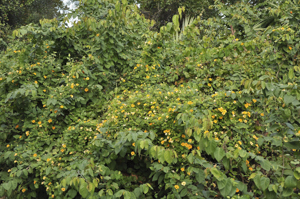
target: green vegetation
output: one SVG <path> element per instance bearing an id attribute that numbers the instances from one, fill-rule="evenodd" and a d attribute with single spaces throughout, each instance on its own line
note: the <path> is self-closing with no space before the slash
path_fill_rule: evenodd
<path id="1" fill-rule="evenodd" d="M 14 31 L 6 49 L 1 53 L 0 64 L 0 183 L 0 197 L 14 198 L 139 198 L 285 198 L 299 198 L 300 180 L 300 159 L 299 155 L 300 117 L 299 16 L 299 3 L 294 1 L 270 1 L 259 4 L 236 3 L 230 6 L 217 0 L 210 6 L 220 14 L 208 19 L 196 18 L 182 30 L 180 24 L 184 14 L 183 8 L 179 8 L 177 15 L 172 16 L 172 22 L 162 26 L 158 32 L 150 29 L 155 24 L 139 15 L 140 9 L 124 0 L 83 0 L 78 9 L 68 16 L 79 16 L 79 21 L 69 28 L 62 25 L 67 19 L 41 20 L 39 25 L 30 24 Z"/>

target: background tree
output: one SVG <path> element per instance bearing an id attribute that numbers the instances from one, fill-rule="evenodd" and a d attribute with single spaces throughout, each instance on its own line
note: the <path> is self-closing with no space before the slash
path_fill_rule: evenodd
<path id="1" fill-rule="evenodd" d="M 185 13 L 183 14 L 183 18 L 185 16 L 196 17 L 201 14 L 201 19 L 206 19 L 218 16 L 220 13 L 213 7 L 214 3 L 214 0 L 203 0 L 199 1 L 191 0 L 160 0 L 156 1 L 140 0 L 136 0 L 136 3 L 140 5 L 140 9 L 146 18 L 157 21 L 154 28 L 158 28 L 164 25 L 168 22 L 172 22 L 172 16 L 176 14 L 179 7 L 185 7 Z M 264 2 L 266 0 L 253 0 L 244 2 L 252 6 Z M 240 2 L 235 0 L 223 0 L 222 3 L 228 6 Z"/>
<path id="2" fill-rule="evenodd" d="M 64 4 L 62 0 L 25 0 L 27 1 L 21 0 L 0 0 L 0 48 L 4 50 L 7 40 L 6 35 L 9 35 L 9 32 L 15 29 L 30 23 L 38 23 L 40 19 L 51 19 L 59 16 L 63 13 L 61 12 L 67 8 Z"/>

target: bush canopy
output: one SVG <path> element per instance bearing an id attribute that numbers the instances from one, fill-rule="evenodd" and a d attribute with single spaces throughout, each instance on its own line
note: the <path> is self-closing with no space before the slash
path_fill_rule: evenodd
<path id="1" fill-rule="evenodd" d="M 82 0 L 78 8 L 65 19 L 41 20 L 39 24 L 30 24 L 15 30 L 5 51 L 0 54 L 0 197 L 13 198 L 48 198 L 67 199 L 72 198 L 105 199 L 122 198 L 126 199 L 161 198 L 231 198 L 235 199 L 270 198 L 299 198 L 300 182 L 300 106 L 299 3 L 295 1 L 271 1 L 255 4 L 249 4 L 243 1 L 230 5 L 217 0 L 210 7 L 219 13 L 213 18 L 203 19 L 199 17 L 192 19 L 180 29 L 180 22 L 183 18 L 184 8 L 179 8 L 177 14 L 172 17 L 172 21 L 156 31 L 151 30 L 155 22 L 140 16 L 138 6 L 129 4 L 126 0 Z M 78 16 L 79 20 L 70 27 L 63 25 L 72 16 Z"/>

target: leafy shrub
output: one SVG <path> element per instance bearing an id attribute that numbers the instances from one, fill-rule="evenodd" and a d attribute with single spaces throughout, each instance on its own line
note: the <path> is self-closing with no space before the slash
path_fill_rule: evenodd
<path id="1" fill-rule="evenodd" d="M 80 21 L 69 28 L 59 26 L 59 21 L 41 21 L 41 26 L 29 25 L 13 33 L 17 38 L 2 55 L 0 66 L 1 139 L 2 143 L 0 156 L 1 172 L 0 196 L 12 198 L 203 198 L 257 198 L 298 198 L 300 172 L 299 167 L 300 105 L 298 53 L 298 25 L 294 11 L 289 11 L 289 3 L 283 1 L 280 8 L 273 5 L 270 9 L 261 5 L 261 13 L 251 23 L 249 15 L 258 9 L 242 3 L 235 4 L 235 15 L 227 16 L 231 8 L 217 1 L 214 6 L 226 15 L 226 19 L 195 20 L 193 24 L 184 30 L 180 40 L 173 39 L 179 24 L 177 16 L 158 33 L 149 31 L 151 23 L 138 15 L 136 7 L 127 5 L 127 1 L 84 1 L 74 15 L 80 15 Z M 273 18 L 271 25 L 259 27 L 260 19 L 274 16 L 274 13 L 280 16 L 280 20 Z M 237 25 L 245 21 L 243 28 Z M 249 13 L 244 13 L 245 7 Z"/>

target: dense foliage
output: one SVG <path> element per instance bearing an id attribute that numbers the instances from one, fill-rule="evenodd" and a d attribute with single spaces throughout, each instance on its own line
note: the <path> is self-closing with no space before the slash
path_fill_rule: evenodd
<path id="1" fill-rule="evenodd" d="M 219 17 L 205 19 L 197 18 L 178 35 L 182 9 L 172 18 L 172 22 L 160 28 L 160 32 L 150 31 L 153 23 L 141 16 L 137 7 L 128 4 L 126 0 L 88 0 L 82 1 L 78 9 L 68 17 L 79 16 L 79 20 L 71 27 L 62 26 L 66 21 L 50 20 L 41 20 L 39 25 L 30 24 L 12 32 L 15 38 L 1 55 L 0 64 L 0 143 L 0 197 L 19 198 L 186 198 L 298 198 L 300 174 L 299 140 L 300 132 L 300 109 L 299 24 L 298 3 L 293 1 L 272 1 L 256 5 L 240 2 L 231 6 L 216 0 L 213 8 L 219 12 Z"/>
<path id="2" fill-rule="evenodd" d="M 55 17 L 59 17 L 66 8 L 64 5 L 62 0 L 25 0 L 27 1 L 21 0 L 1 0 L 0 3 L 0 50 L 5 49 L 9 40 L 9 36 L 13 30 L 19 28 L 24 25 L 31 23 L 38 23 L 40 19 L 51 19 Z"/>

